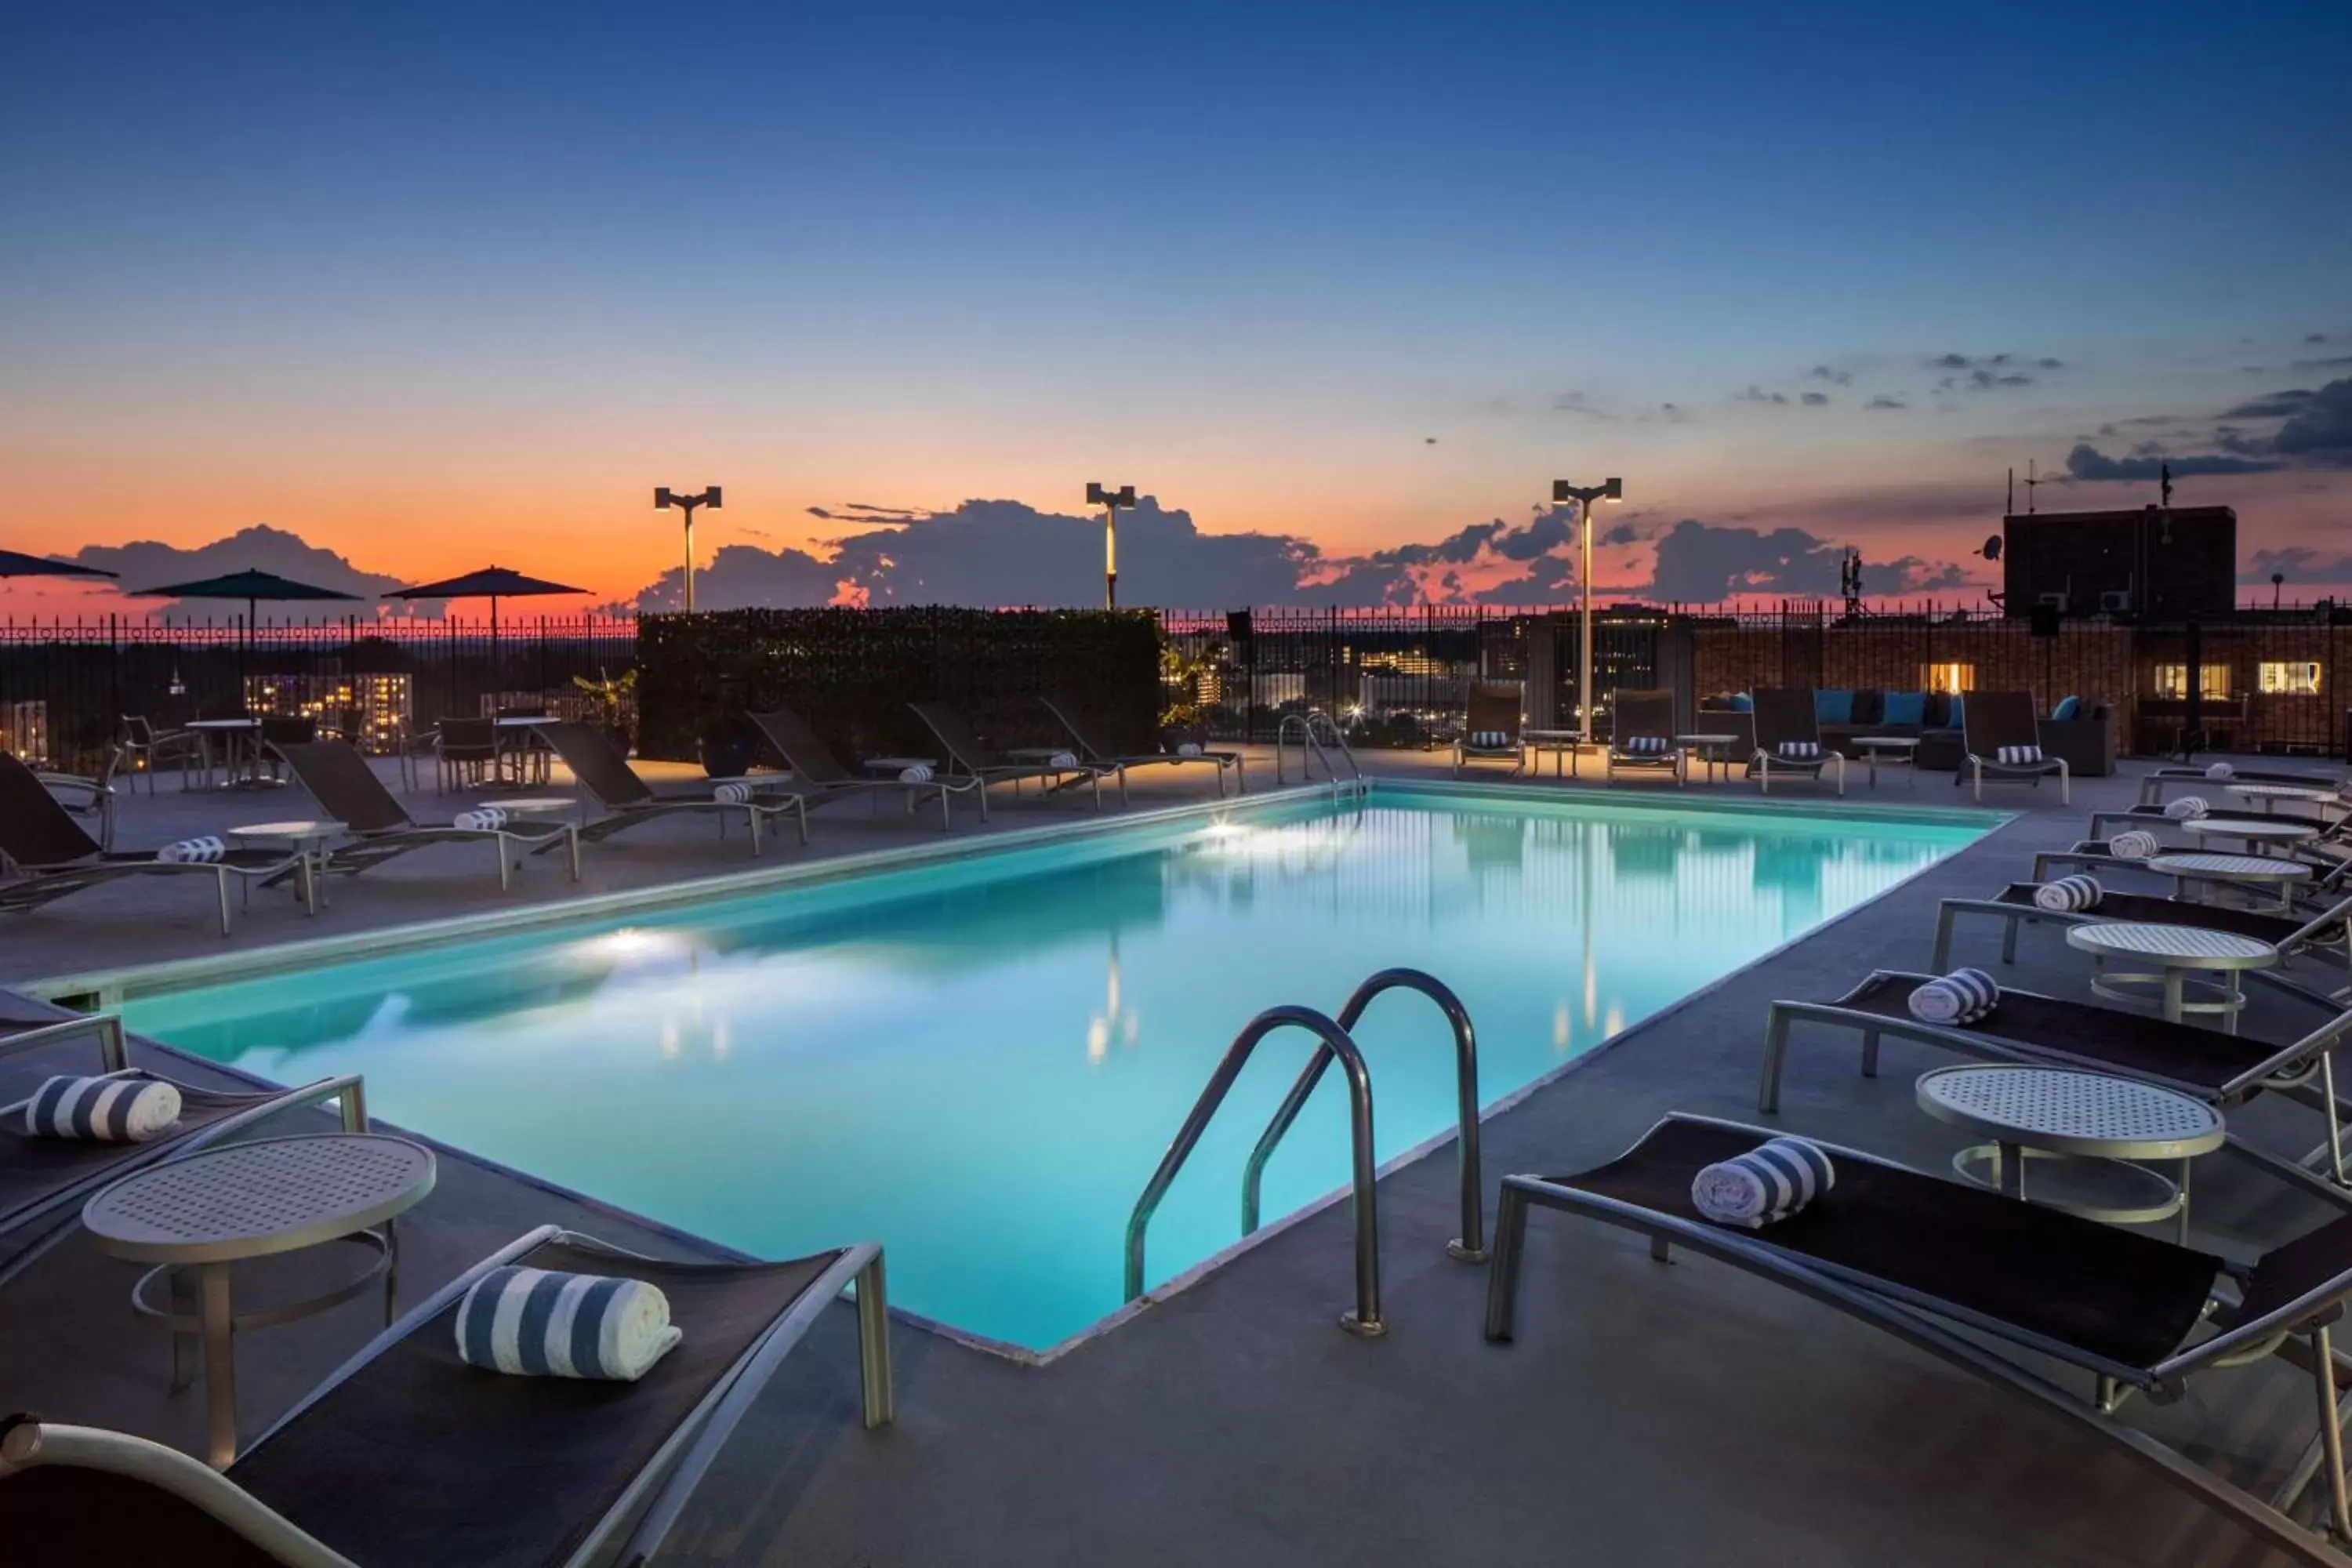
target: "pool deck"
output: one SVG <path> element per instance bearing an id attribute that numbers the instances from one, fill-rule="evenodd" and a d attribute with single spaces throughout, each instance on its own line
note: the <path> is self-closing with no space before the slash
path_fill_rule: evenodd
<path id="1" fill-rule="evenodd" d="M 1357 1341 L 1333 1326 L 1348 1298 L 1350 1227 L 1344 1204 L 1310 1215 L 1128 1322 L 1039 1367 L 898 1323 L 898 1422 L 876 1435 L 859 1431 L 850 1313 L 834 1312 L 756 1412 L 688 1512 L 676 1561 L 849 1568 L 980 1564 L 1774 1564 L 2242 1565 L 2284 1562 L 2095 1439 L 1841 1316 L 1700 1259 L 1660 1268 L 1633 1237 L 1538 1215 L 1530 1228 L 1518 1342 L 1491 1347 L 1479 1335 L 1486 1270 L 1452 1261 L 1454 1156 L 1448 1146 L 1382 1180 L 1384 1340 Z M 2070 811 L 2048 786 L 1988 792 L 2015 820 L 1930 871 L 1624 1035 L 1486 1122 L 1486 1174 L 1575 1170 L 1614 1154 L 1669 1109 L 1753 1120 L 1764 1008 L 1776 996 L 1832 997 L 1874 967 L 1925 967 L 1938 897 L 1985 894 L 2027 874 L 2032 851 L 2073 843 L 2093 806 L 2128 804 L 2140 765 L 2116 779 L 2079 781 Z M 70 1241 L 0 1294 L 0 1406 L 123 1428 L 195 1449 L 202 1395 L 165 1396 L 165 1343 L 123 1306 L 133 1269 Z M 148 882 L 68 901 L 0 927 L 0 982 L 219 952 L 202 890 Z M 434 1198 L 404 1222 L 404 1293 L 420 1292 L 528 1226 L 553 1219 L 649 1248 L 692 1251 L 693 1244 L 453 1153 Z M 1910 1079 L 1947 1058 L 1892 1041 L 1879 1079 L 1860 1078 L 1851 1047 L 1798 1041 L 1777 1124 L 1940 1169 L 1965 1138 L 1913 1109 Z M 2309 1436 L 2307 1383 L 2259 1368 L 2217 1374 L 2172 1408 L 2134 1410 L 2242 1479 L 2273 1477 Z M 347 883 L 315 922 L 258 896 L 238 945 L 358 930 L 490 906 L 501 895 L 461 851 L 430 851 Z M 365 1301 L 250 1337 L 239 1358 L 245 1425 L 257 1429 L 367 1337 L 375 1321 Z M 2221 1162 L 2199 1169 L 2199 1243 L 2245 1257 L 2325 1217 Z M 590 858 L 591 888 L 614 889 L 741 868 L 745 846 L 685 822 L 629 834 Z M 299 811 L 284 801 L 177 795 L 127 805 L 121 842 L 134 846 Z M 937 837 L 849 806 L 814 818 L 816 855 Z M 2016 982 L 2080 995 L 2084 967 L 2054 932 L 2024 935 Z M 1962 805 L 1947 779 L 1893 772 L 1859 803 Z M 1382 776 L 1444 774 L 1425 754 L 1368 755 Z M 560 869 L 534 863 L 513 900 L 566 895 Z M 1990 928 L 1964 931 L 1955 960 L 1999 967 Z M 2286 1015 L 2267 998 L 2250 1011 L 2248 1031 L 2284 1038 Z M 1067 817 L 1066 806 L 1003 811 L 998 830 Z M 2293 1109 L 2258 1103 L 2239 1119 L 2256 1131 Z M 0 1067 L 0 1097 L 47 1063 Z M 1753 797 L 1751 786 L 1692 787 L 1686 798 Z M 1160 803 L 1202 791 L 1199 784 L 1138 792 Z"/>

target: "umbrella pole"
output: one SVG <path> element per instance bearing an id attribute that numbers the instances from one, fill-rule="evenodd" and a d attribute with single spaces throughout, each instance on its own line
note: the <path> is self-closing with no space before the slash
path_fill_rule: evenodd
<path id="1" fill-rule="evenodd" d="M 490 620 L 492 681 L 494 691 L 494 714 L 503 709 L 504 688 L 498 615 L 498 597 L 493 595 L 490 598 Z"/>

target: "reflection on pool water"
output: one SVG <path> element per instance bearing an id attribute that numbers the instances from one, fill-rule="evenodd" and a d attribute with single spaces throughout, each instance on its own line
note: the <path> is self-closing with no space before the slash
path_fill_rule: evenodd
<path id="1" fill-rule="evenodd" d="M 1400 963 L 1430 970 L 1462 994 L 1480 1032 L 1483 1099 L 1495 1100 L 1685 994 L 1958 849 L 1998 819 L 1963 814 L 1652 808 L 1381 787 L 1365 805 L 1285 802 L 1196 818 L 759 894 L 637 920 L 531 932 L 133 1000 L 125 1014 L 133 1029 L 282 1081 L 361 1070 L 379 1116 L 758 1256 L 788 1257 L 868 1237 L 887 1247 L 895 1300 L 967 1331 L 1043 1349 L 1119 1305 L 1123 1229 L 1130 1206 L 1227 1043 L 1263 1007 L 1294 1002 L 1332 1012 L 1370 971 Z M 1237 1239 L 1242 1162 L 1310 1045 L 1300 1034 L 1263 1047 L 1154 1220 L 1149 1258 L 1155 1284 Z M 1372 1067 L 1380 1152 L 1386 1159 L 1449 1126 L 1453 1095 L 1450 1037 L 1425 1000 L 1399 993 L 1377 1003 L 1358 1032 Z M 1343 1184 L 1348 1155 L 1339 1077 L 1330 1074 L 1265 1173 L 1269 1219 Z"/>

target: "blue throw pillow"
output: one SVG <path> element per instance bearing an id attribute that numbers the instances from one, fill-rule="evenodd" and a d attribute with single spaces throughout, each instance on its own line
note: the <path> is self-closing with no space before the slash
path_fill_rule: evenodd
<path id="1" fill-rule="evenodd" d="M 1922 691 L 1890 692 L 1885 694 L 1883 721 L 1891 725 L 1922 726 L 1925 722 L 1927 694 Z"/>
<path id="2" fill-rule="evenodd" d="M 1955 693 L 1950 696 L 1950 708 L 1948 723 L 1953 727 L 1957 728 L 1964 726 L 1964 700 L 1961 694 Z"/>
<path id="3" fill-rule="evenodd" d="M 1822 724 L 1845 725 L 1852 722 L 1853 691 L 1845 689 L 1815 689 L 1816 721 Z"/>
<path id="4" fill-rule="evenodd" d="M 1754 706 L 1752 697 L 1745 690 L 1734 694 L 1730 700 L 1732 710 L 1738 712 L 1751 712 Z"/>
<path id="5" fill-rule="evenodd" d="M 2053 710 L 2052 719 L 2057 721 L 2070 721 L 2078 717 L 2082 705 L 2079 696 L 2069 695 L 2061 700 Z"/>

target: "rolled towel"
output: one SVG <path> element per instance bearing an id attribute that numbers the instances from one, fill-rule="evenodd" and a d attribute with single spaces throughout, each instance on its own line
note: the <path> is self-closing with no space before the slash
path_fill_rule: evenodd
<path id="1" fill-rule="evenodd" d="M 182 1096 L 172 1083 L 143 1075 L 107 1078 L 52 1076 L 44 1082 L 26 1104 L 26 1126 L 28 1136 L 101 1142 L 144 1142 L 173 1126 L 182 1115 Z"/>
<path id="2" fill-rule="evenodd" d="M 2113 835 L 2106 843 L 2110 854 L 2118 858 L 2139 859 L 2150 858 L 2158 852 L 2160 846 L 2155 836 L 2144 830 L 2133 829 Z"/>
<path id="3" fill-rule="evenodd" d="M 2210 780 L 2218 781 L 2227 780 L 2234 776 L 2234 766 L 2229 763 L 2224 761 L 2217 761 L 2209 765 L 2203 775 Z"/>
<path id="4" fill-rule="evenodd" d="M 2037 745 L 2013 745 L 1996 747 L 1995 757 L 1997 763 L 2004 765 L 2023 765 L 2040 763 L 2042 759 L 2042 749 Z"/>
<path id="5" fill-rule="evenodd" d="M 2104 892 L 2101 885 L 2088 874 L 2074 874 L 2040 885 L 2034 892 L 2034 902 L 2038 908 L 2054 912 L 2072 912 L 2095 909 Z"/>
<path id="6" fill-rule="evenodd" d="M 669 1305 L 660 1289 L 644 1281 L 611 1277 L 553 1272 L 510 1265 L 491 1270 L 467 1290 L 454 1320 L 459 1357 L 472 1365 L 508 1373 L 635 1382 L 680 1342 L 683 1333 L 669 1321 Z"/>
<path id="7" fill-rule="evenodd" d="M 1511 740 L 1507 732 L 1497 731 L 1477 731 L 1469 732 L 1467 739 L 1471 747 L 1482 749 L 1500 749 L 1510 745 Z"/>
<path id="8" fill-rule="evenodd" d="M 1909 1011 L 1921 1021 L 1937 1025 L 1968 1025 L 1990 1015 L 1999 1000 L 1999 986 L 1992 977 L 1979 969 L 1964 968 L 1927 982 L 1914 989 L 1908 1000 Z"/>
<path id="9" fill-rule="evenodd" d="M 1180 757 L 1191 759 L 1202 757 L 1204 750 L 1200 743 L 1188 742 L 1178 744 L 1175 749 L 1175 754 Z"/>
<path id="10" fill-rule="evenodd" d="M 730 804 L 746 804 L 752 801 L 755 792 L 750 784 L 739 782 L 730 782 L 718 784 L 714 789 L 714 799 Z"/>
<path id="11" fill-rule="evenodd" d="M 156 852 L 156 859 L 161 862 L 181 864 L 216 863 L 225 858 L 227 847 L 224 839 L 216 836 L 204 836 L 167 844 Z"/>
<path id="12" fill-rule="evenodd" d="M 1664 753 L 1669 750 L 1671 743 L 1666 738 L 1656 736 L 1633 736 L 1627 739 L 1620 749 L 1629 754 L 1656 755 Z"/>
<path id="13" fill-rule="evenodd" d="M 934 769 L 929 764 L 917 763 L 902 769 L 898 776 L 899 782 L 910 784 L 927 784 L 934 780 Z"/>
<path id="14" fill-rule="evenodd" d="M 509 813 L 503 808 L 493 806 L 484 806 L 457 814 L 453 819 L 453 826 L 457 828 L 474 831 L 496 831 L 506 826 Z"/>
<path id="15" fill-rule="evenodd" d="M 1776 753 L 1784 759 L 1809 761 L 1819 759 L 1822 755 L 1822 748 L 1817 742 L 1805 741 L 1787 741 L 1780 743 Z"/>
<path id="16" fill-rule="evenodd" d="M 2209 815 L 2210 806 L 2202 797 L 2186 795 L 2168 803 L 2163 807 L 2166 816 L 2176 821 L 2198 820 Z"/>
<path id="17" fill-rule="evenodd" d="M 1055 769 L 1064 770 L 1076 770 L 1080 764 L 1075 753 L 1067 751 L 1062 751 L 1054 753 L 1048 760 L 1048 765 Z"/>
<path id="18" fill-rule="evenodd" d="M 1758 1228 L 1792 1215 L 1834 1185 L 1834 1169 L 1826 1153 L 1814 1143 L 1796 1138 L 1774 1138 L 1747 1153 L 1703 1168 L 1692 1181 L 1692 1203 L 1704 1217 L 1716 1223 Z"/>

